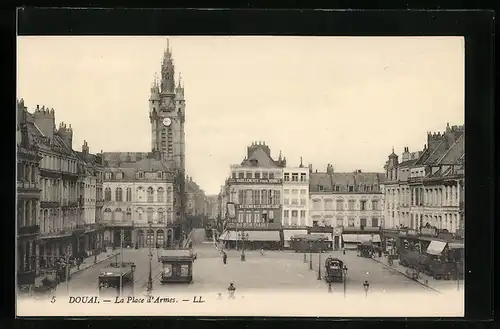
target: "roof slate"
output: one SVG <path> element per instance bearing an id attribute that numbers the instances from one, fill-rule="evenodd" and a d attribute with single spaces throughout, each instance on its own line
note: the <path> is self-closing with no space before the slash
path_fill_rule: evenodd
<path id="1" fill-rule="evenodd" d="M 247 167 L 253 167 L 252 160 L 256 160 L 257 162 L 257 166 L 263 168 L 277 168 L 279 167 L 273 159 L 265 153 L 265 151 L 261 148 L 256 148 L 250 156 L 241 163 L 242 166 Z"/>

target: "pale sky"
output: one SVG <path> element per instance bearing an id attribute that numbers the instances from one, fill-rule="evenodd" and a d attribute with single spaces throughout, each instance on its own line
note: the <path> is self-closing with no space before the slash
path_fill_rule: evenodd
<path id="1" fill-rule="evenodd" d="M 174 36 L 169 38 L 175 62 L 176 78 L 180 71 L 185 87 L 186 109 L 186 172 L 209 194 L 216 194 L 229 173 L 229 165 L 241 162 L 251 141 L 266 141 L 275 159 L 282 150 L 289 166 L 298 166 L 302 155 L 304 165 L 311 163 L 314 169 L 325 172 L 327 163 L 332 163 L 336 172 L 356 170 L 383 172 L 383 166 L 393 146 L 399 156 L 406 145 L 411 152 L 421 150 L 426 142 L 427 131 L 444 131 L 447 122 L 456 126 L 464 123 L 464 42 L 462 37 L 393 37 L 184 37 Z M 91 152 L 147 152 L 151 150 L 151 136 L 148 112 L 149 91 L 155 72 L 160 72 L 160 65 L 167 37 L 120 37 L 112 36 L 72 37 L 23 37 L 18 37 L 17 98 L 23 98 L 31 113 L 38 103 L 55 109 L 57 127 L 61 121 L 73 125 L 73 148 L 80 151 L 83 140 L 87 141 Z"/>

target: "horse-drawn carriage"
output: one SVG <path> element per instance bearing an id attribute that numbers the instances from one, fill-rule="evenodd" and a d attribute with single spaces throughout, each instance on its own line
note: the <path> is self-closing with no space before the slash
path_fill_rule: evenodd
<path id="1" fill-rule="evenodd" d="M 325 261 L 325 275 L 324 277 L 326 282 L 330 283 L 331 282 L 340 282 L 342 283 L 344 279 L 344 275 L 343 268 L 344 270 L 344 265 L 343 261 L 337 258 L 328 257 Z"/>
<path id="2" fill-rule="evenodd" d="M 374 255 L 375 251 L 375 247 L 370 243 L 362 242 L 364 243 L 359 243 L 357 247 L 357 256 L 361 257 L 370 258 Z"/>

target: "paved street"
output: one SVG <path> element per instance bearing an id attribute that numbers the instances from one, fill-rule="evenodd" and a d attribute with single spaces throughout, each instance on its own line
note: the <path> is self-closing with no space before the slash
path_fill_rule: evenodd
<path id="1" fill-rule="evenodd" d="M 244 263 L 240 261 L 240 252 L 228 250 L 228 263 L 224 266 L 221 256 L 211 243 L 197 243 L 194 247 L 198 257 L 194 264 L 194 284 L 174 284 L 162 285 L 159 280 L 162 264 L 158 262 L 155 250 L 152 265 L 152 273 L 154 282 L 153 289 L 154 294 L 189 293 L 215 293 L 219 292 L 226 294 L 229 283 L 233 281 L 238 292 L 258 292 L 265 289 L 273 289 L 290 291 L 303 289 L 310 292 L 316 292 L 327 291 L 327 286 L 323 280 L 317 280 L 318 260 L 318 254 L 313 254 L 313 270 L 309 270 L 309 263 L 303 263 L 303 254 L 285 251 L 267 252 L 262 256 L 259 251 L 246 251 L 247 259 Z M 364 280 L 370 281 L 370 292 L 433 292 L 424 286 L 372 260 L 359 257 L 352 251 L 343 256 L 340 252 L 332 252 L 331 255 L 344 260 L 349 269 L 348 273 L 347 292 L 364 293 L 362 285 Z M 148 249 L 124 249 L 124 261 L 132 261 L 137 265 L 135 276 L 135 294 L 145 294 L 149 268 Z M 98 277 L 101 270 L 113 260 L 109 260 L 75 275 L 70 279 L 69 290 L 70 294 L 88 294 L 93 291 L 97 291 Z M 333 291 L 343 292 L 343 284 L 333 283 Z M 66 288 L 63 283 L 58 289 L 58 294 L 66 294 Z M 322 272 L 326 254 L 321 254 Z M 124 289 L 124 293 L 130 293 L 130 290 Z"/>

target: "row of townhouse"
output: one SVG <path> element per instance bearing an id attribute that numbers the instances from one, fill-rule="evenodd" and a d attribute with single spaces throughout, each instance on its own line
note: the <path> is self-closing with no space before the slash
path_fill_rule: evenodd
<path id="1" fill-rule="evenodd" d="M 269 146 L 262 142 L 256 142 L 247 147 L 247 154 L 241 164 L 230 165 L 230 174 L 218 197 L 219 218 L 228 218 L 225 207 L 228 202 L 235 204 L 235 217 L 226 227 L 228 232 L 222 238 L 227 240 L 238 239 L 241 233 L 235 232 L 243 229 L 249 232 L 248 240 L 267 240 L 277 242 L 280 238 L 278 231 L 283 231 L 285 241 L 293 234 L 307 233 L 307 228 L 324 228 L 330 232 L 338 246 L 344 227 L 363 229 L 367 227 L 379 228 L 383 222 L 382 195 L 380 185 L 384 177 L 384 173 L 363 173 L 359 170 L 349 173 L 335 173 L 332 165 L 328 165 L 326 172 L 313 171 L 311 165 L 305 167 L 302 162 L 296 167 L 286 167 L 286 160 L 280 153 L 277 160 L 272 159 Z"/>
<path id="2" fill-rule="evenodd" d="M 465 165 L 465 133 L 464 126 L 448 126 L 443 133 L 428 133 L 427 142 L 422 151 L 410 153 L 408 148 L 404 149 L 400 163 L 398 156 L 392 151 L 385 166 L 387 178 L 383 185 L 384 193 L 384 206 L 385 228 L 389 229 L 404 228 L 418 231 L 422 228 L 432 228 L 438 231 L 445 231 L 461 237 L 464 229 Z"/>
<path id="3" fill-rule="evenodd" d="M 54 110 L 37 106 L 31 114 L 21 98 L 17 103 L 17 261 L 18 284 L 32 283 L 35 277 L 42 269 L 51 268 L 59 256 L 66 254 L 74 255 L 82 251 L 89 252 L 98 249 L 102 246 L 102 231 L 98 224 L 103 203 L 102 182 L 103 160 L 100 154 L 94 155 L 89 153 L 88 144 L 84 143 L 81 153 L 73 150 L 73 129 L 62 122 L 56 130 Z"/>

